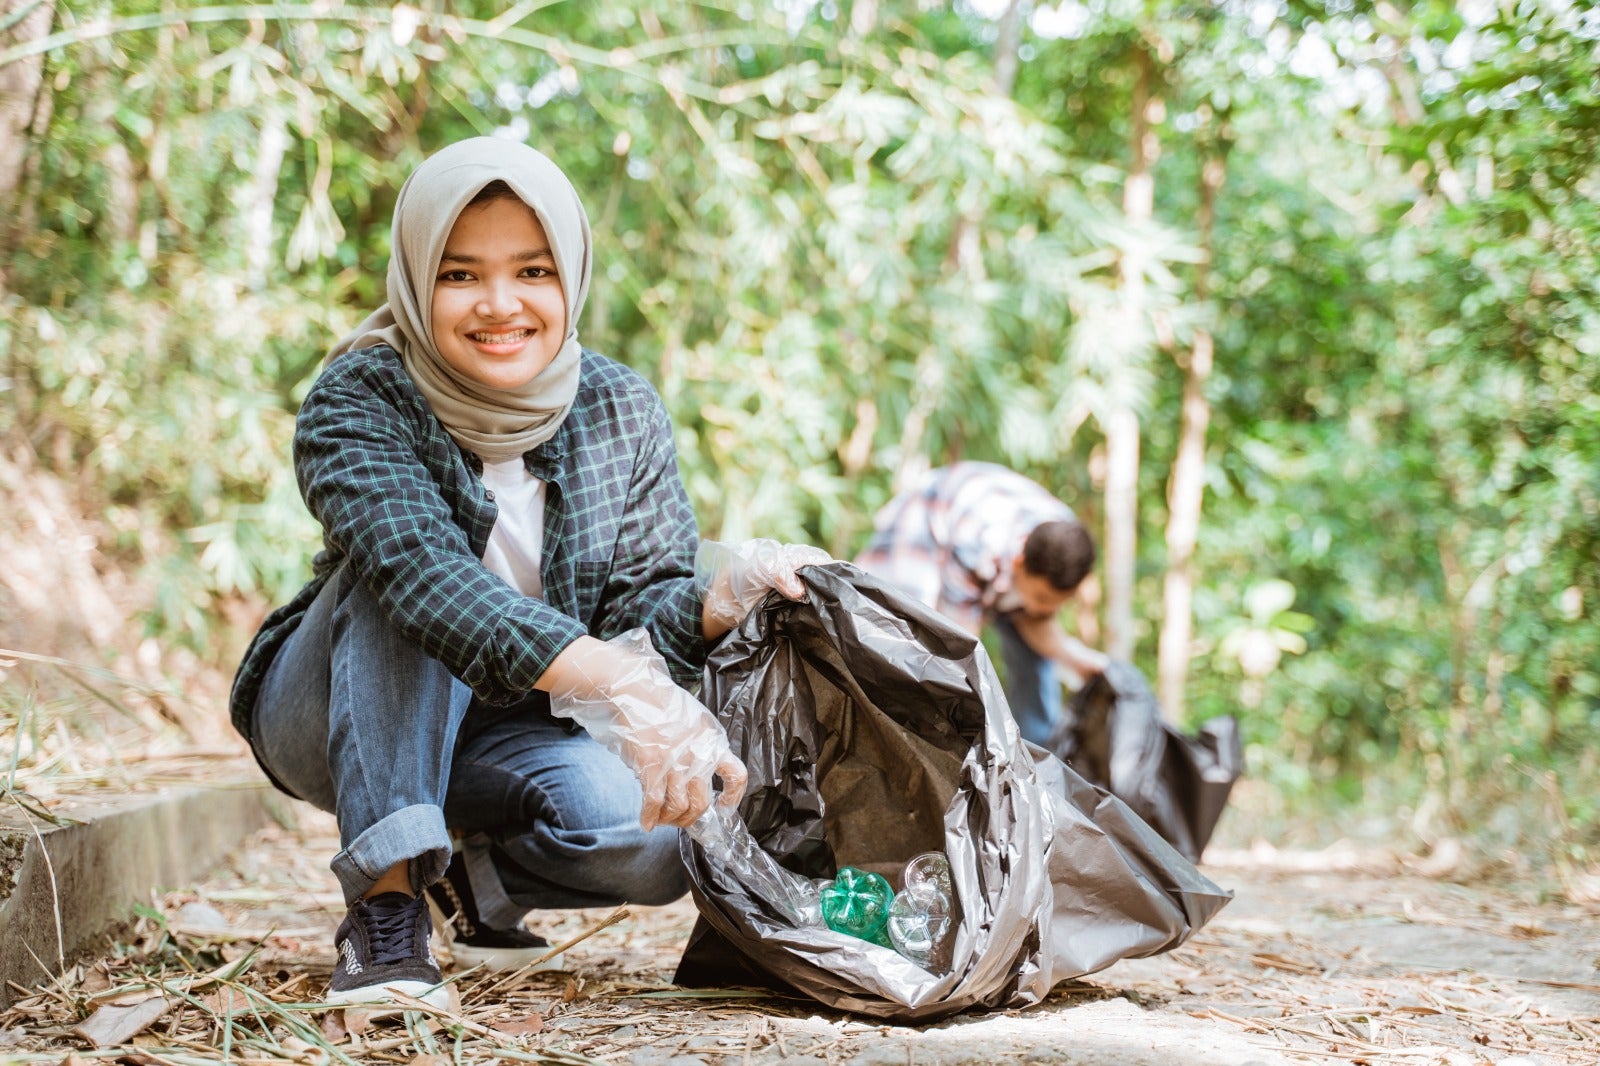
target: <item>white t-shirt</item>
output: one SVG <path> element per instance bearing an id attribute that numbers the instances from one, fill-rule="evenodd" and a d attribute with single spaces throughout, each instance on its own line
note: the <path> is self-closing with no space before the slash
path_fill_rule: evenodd
<path id="1" fill-rule="evenodd" d="M 502 462 L 484 463 L 482 481 L 493 494 L 498 507 L 498 515 L 489 537 L 483 559 L 485 566 L 527 596 L 542 599 L 543 588 L 540 568 L 547 483 L 528 472 L 521 457 Z"/>

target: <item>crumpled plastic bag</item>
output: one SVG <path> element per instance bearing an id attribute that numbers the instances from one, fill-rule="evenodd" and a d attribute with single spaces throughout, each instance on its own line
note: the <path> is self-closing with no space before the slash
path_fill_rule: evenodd
<path id="1" fill-rule="evenodd" d="M 753 983 L 802 993 L 832 1007 L 902 1022 L 924 1022 L 976 1007 L 1019 1007 L 1038 1002 L 1060 981 L 1094 972 L 1120 959 L 1165 951 L 1182 943 L 1230 899 L 1117 798 L 1089 784 L 1049 753 L 1022 741 L 986 653 L 975 639 L 953 623 L 846 562 L 803 568 L 805 601 L 770 596 L 711 653 L 701 699 L 715 713 L 751 776 L 739 812 L 753 839 L 784 868 L 808 878 L 829 878 L 844 864 L 879 873 L 895 883 L 903 863 L 924 851 L 943 851 L 949 860 L 958 914 L 946 973 L 931 973 L 888 948 L 791 920 L 758 889 L 719 874 L 712 857 L 687 833 L 680 846 L 701 916 L 677 970 L 677 983 L 698 987 Z"/>
<path id="2" fill-rule="evenodd" d="M 1101 675 L 1096 675 L 1074 694 L 1046 747 L 1085 779 L 1119 797 L 1190 861 L 1198 862 L 1227 803 L 1233 785 L 1243 770 L 1243 752 L 1236 720 L 1226 715 L 1210 719 L 1191 737 L 1166 721 L 1143 673 L 1129 663 L 1113 660 Z"/>

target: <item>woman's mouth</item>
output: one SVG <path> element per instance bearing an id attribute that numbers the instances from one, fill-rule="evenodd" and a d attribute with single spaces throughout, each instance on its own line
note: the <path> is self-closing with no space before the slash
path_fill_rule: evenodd
<path id="1" fill-rule="evenodd" d="M 533 336 L 533 331 L 528 329 L 517 329 L 497 332 L 483 331 L 472 332 L 467 335 L 474 343 L 489 347 L 499 347 L 521 345 Z"/>

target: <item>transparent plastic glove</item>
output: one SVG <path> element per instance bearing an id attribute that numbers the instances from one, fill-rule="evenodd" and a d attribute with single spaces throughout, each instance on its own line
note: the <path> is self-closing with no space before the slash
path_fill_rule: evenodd
<path id="1" fill-rule="evenodd" d="M 687 831 L 702 847 L 715 864 L 715 876 L 733 882 L 752 896 L 773 906 L 796 927 L 821 926 L 822 920 L 819 890 L 811 880 L 782 868 L 772 856 L 761 848 L 750 834 L 737 810 L 719 803 L 706 811 Z"/>
<path id="2" fill-rule="evenodd" d="M 672 681 L 666 664 L 643 629 L 633 629 L 605 642 L 585 640 L 563 652 L 561 679 L 549 689 L 553 714 L 574 720 L 636 773 L 645 794 L 639 820 L 647 831 L 659 824 L 687 827 L 711 805 L 714 775 L 721 777 L 723 788 L 719 803 L 732 806 L 742 797 L 748 777 L 744 765 L 730 750 L 722 727 L 705 707 Z"/>
<path id="3" fill-rule="evenodd" d="M 831 562 L 833 558 L 822 549 L 807 545 L 782 543 L 772 539 L 754 539 L 732 544 L 703 540 L 697 553 L 695 565 L 697 584 L 701 590 L 708 620 L 731 629 L 739 625 L 750 611 L 773 589 L 792 599 L 799 599 L 805 592 L 795 572 L 802 567 Z"/>

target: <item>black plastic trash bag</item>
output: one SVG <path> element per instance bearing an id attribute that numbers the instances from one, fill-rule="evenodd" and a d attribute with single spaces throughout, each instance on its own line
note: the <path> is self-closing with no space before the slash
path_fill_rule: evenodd
<path id="1" fill-rule="evenodd" d="M 1112 661 L 1103 674 L 1092 677 L 1072 698 L 1047 748 L 1082 777 L 1123 800 L 1167 841 L 1192 861 L 1198 862 L 1242 770 L 1243 758 L 1237 723 L 1231 716 L 1220 716 L 1205 723 L 1195 736 L 1188 736 L 1162 719 L 1161 710 L 1144 676 L 1128 662 Z"/>
<path id="2" fill-rule="evenodd" d="M 890 950 L 819 926 L 795 926 L 777 907 L 718 875 L 704 849 L 685 833 L 681 847 L 701 916 L 677 970 L 677 983 L 700 987 L 751 983 L 800 992 L 833 1007 L 898 1021 L 927 1021 L 974 1007 L 1019 1007 L 1040 1001 L 1057 982 L 1102 969 L 1120 959 L 1157 953 L 1181 944 L 1230 899 L 1119 800 L 1089 784 L 1046 751 L 1023 743 L 983 646 L 954 624 L 846 562 L 801 570 L 808 598 L 798 603 L 773 595 L 715 650 L 706 668 L 703 701 L 718 715 L 751 777 L 739 810 L 755 840 L 785 868 L 808 877 L 828 878 L 845 864 L 883 874 L 895 885 L 904 862 L 923 851 L 943 850 L 950 862 L 959 918 L 947 947 L 949 969 L 932 974 Z"/>

